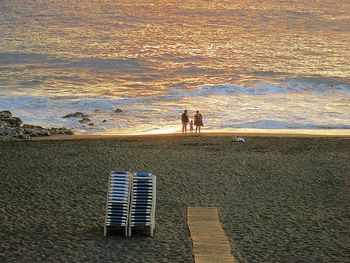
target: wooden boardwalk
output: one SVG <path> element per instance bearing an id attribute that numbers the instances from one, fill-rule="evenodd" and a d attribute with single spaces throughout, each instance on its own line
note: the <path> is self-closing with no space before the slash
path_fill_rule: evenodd
<path id="1" fill-rule="evenodd" d="M 193 244 L 193 252 L 195 263 L 235 263 L 234 257 L 230 253 L 230 244 L 220 224 L 218 216 L 218 212 L 216 207 L 188 207 L 187 212 L 187 220 Z"/>

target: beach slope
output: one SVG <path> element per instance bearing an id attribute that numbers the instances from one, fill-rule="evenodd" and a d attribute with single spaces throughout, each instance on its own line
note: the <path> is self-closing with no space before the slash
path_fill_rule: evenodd
<path id="1" fill-rule="evenodd" d="M 190 206 L 218 206 L 221 224 L 230 241 L 231 251 L 238 262 L 347 262 L 350 257 L 349 191 L 350 175 L 350 140 L 346 138 L 306 138 L 252 137 L 246 138 L 246 143 L 233 143 L 231 136 L 143 136 L 133 137 L 87 138 L 83 140 L 23 141 L 0 142 L 1 197 L 0 217 L 1 227 L 0 262 L 193 262 L 191 242 L 186 222 L 186 209 Z M 153 239 L 141 231 L 129 238 L 119 234 L 103 237 L 103 228 L 108 178 L 110 171 L 116 169 L 153 172 L 157 177 L 157 193 L 156 226 Z"/>

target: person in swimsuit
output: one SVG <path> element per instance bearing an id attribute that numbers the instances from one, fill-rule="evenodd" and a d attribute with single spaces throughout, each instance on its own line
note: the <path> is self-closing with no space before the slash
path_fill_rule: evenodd
<path id="1" fill-rule="evenodd" d="M 190 133 L 194 133 L 193 132 L 194 128 L 193 130 L 194 125 L 193 120 L 191 120 L 189 126 L 190 124 Z"/>
<path id="2" fill-rule="evenodd" d="M 195 116 L 194 114 L 194 125 L 196 126 L 195 133 L 201 133 L 201 126 L 205 126 L 203 125 L 202 114 L 201 115 L 197 109 Z"/>
<path id="3" fill-rule="evenodd" d="M 189 118 L 187 113 L 187 109 L 186 111 L 185 109 L 181 116 L 182 126 L 182 133 L 187 133 L 187 126 L 189 122 Z"/>

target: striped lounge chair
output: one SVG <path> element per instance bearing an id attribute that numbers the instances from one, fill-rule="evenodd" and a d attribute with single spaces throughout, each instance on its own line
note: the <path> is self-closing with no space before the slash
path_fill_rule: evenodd
<path id="1" fill-rule="evenodd" d="M 132 179 L 132 174 L 128 172 L 122 171 L 113 171 L 110 175 L 109 180 L 107 198 L 106 212 L 104 229 L 104 233 L 105 237 L 108 233 L 108 230 L 112 229 L 116 229 L 125 228 L 125 236 L 129 235 L 128 234 L 129 210 L 130 195 Z"/>
<path id="2" fill-rule="evenodd" d="M 153 236 L 153 233 L 155 225 L 155 216 L 156 194 L 156 177 L 151 173 L 138 172 L 133 175 L 132 180 L 133 182 L 130 205 L 129 231 L 129 235 L 131 237 L 132 229 L 136 229 L 149 228 L 150 232 L 150 236 Z"/>

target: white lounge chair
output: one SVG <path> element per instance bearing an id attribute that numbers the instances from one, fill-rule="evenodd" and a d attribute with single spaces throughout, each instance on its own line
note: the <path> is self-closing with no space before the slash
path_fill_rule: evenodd
<path id="1" fill-rule="evenodd" d="M 130 206 L 129 229 L 129 235 L 131 237 L 132 229 L 149 228 L 150 230 L 150 236 L 154 236 L 153 235 L 155 224 L 155 216 L 156 194 L 156 176 L 150 173 L 137 172 L 133 175 L 132 182 L 133 180 Z"/>
<path id="2" fill-rule="evenodd" d="M 132 178 L 132 174 L 128 172 L 122 171 L 113 171 L 109 178 L 107 198 L 106 213 L 104 229 L 104 233 L 105 237 L 108 233 L 108 229 L 112 229 L 125 228 L 125 236 L 129 235 L 128 234 L 128 226 L 129 218 L 130 198 Z"/>

